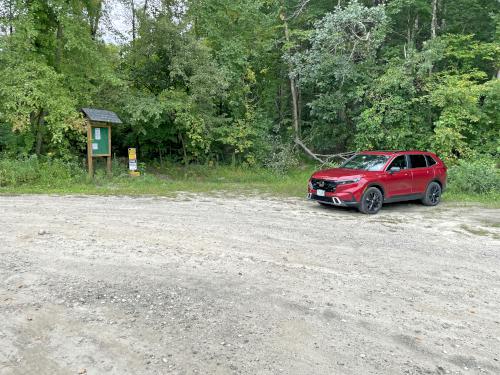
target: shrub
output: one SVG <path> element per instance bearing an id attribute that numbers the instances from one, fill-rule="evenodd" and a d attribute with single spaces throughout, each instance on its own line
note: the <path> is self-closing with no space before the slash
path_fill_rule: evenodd
<path id="1" fill-rule="evenodd" d="M 491 158 L 479 158 L 477 159 L 472 159 L 462 160 L 456 165 L 451 167 L 448 172 L 449 187 L 451 191 L 465 193 L 478 193 L 482 194 L 500 190 L 500 171 L 496 161 Z"/>
<path id="2" fill-rule="evenodd" d="M 296 168 L 299 164 L 299 160 L 295 149 L 292 144 L 288 143 L 284 143 L 279 140 L 275 139 L 272 143 L 272 149 L 270 154 L 267 159 L 264 163 L 265 167 L 270 169 L 276 173 L 282 175 L 291 169 Z"/>
<path id="3" fill-rule="evenodd" d="M 62 181 L 68 182 L 85 177 L 85 171 L 78 161 L 73 159 L 67 160 L 44 157 L 31 156 L 26 158 L 14 159 L 10 159 L 2 155 L 0 158 L 0 186 L 16 186 L 34 184 L 49 186 Z"/>

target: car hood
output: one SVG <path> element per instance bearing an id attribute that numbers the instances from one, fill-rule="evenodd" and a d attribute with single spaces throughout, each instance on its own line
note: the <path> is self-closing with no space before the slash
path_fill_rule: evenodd
<path id="1" fill-rule="evenodd" d="M 343 179 L 347 179 L 362 178 L 366 173 L 366 171 L 355 170 L 351 169 L 337 168 L 328 169 L 315 172 L 312 176 L 312 178 L 325 179 L 332 180 Z"/>

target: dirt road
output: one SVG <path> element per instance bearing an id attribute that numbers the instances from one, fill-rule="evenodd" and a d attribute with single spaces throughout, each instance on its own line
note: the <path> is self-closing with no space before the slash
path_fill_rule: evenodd
<path id="1" fill-rule="evenodd" d="M 0 374 L 24 374 L 434 374 L 500 374 L 500 210 L 444 205 L 432 209 L 415 203 L 386 206 L 377 216 L 366 216 L 351 210 L 324 208 L 307 201 L 263 199 L 245 197 L 226 199 L 203 196 L 176 198 L 0 196 Z"/>

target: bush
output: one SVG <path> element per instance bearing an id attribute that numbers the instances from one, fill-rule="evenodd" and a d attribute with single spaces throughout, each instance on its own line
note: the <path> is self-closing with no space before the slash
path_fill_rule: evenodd
<path id="1" fill-rule="evenodd" d="M 491 158 L 478 158 L 480 159 L 466 160 L 462 160 L 456 165 L 449 169 L 448 174 L 449 187 L 451 191 L 462 193 L 477 193 L 482 194 L 500 190 L 500 171 L 496 161 Z"/>
<path id="2" fill-rule="evenodd" d="M 62 181 L 68 182 L 84 178 L 86 172 L 77 160 L 71 160 L 55 159 L 48 157 L 43 157 L 31 156 L 26 158 L 14 159 L 10 159 L 2 155 L 0 158 L 0 186 L 15 186 L 36 184 L 49 186 Z"/>
<path id="3" fill-rule="evenodd" d="M 265 167 L 270 169 L 276 173 L 282 175 L 291 169 L 296 168 L 299 164 L 299 160 L 296 152 L 292 144 L 288 143 L 284 143 L 279 140 L 274 139 L 272 143 L 272 149 L 270 154 L 267 159 L 264 163 Z"/>

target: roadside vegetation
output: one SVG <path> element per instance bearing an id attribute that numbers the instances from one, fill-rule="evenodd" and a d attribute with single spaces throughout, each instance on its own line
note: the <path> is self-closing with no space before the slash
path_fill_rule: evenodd
<path id="1" fill-rule="evenodd" d="M 142 165 L 142 175 L 138 177 L 129 177 L 125 162 L 114 160 L 112 176 L 107 175 L 103 164 L 98 168 L 94 179 L 89 178 L 83 165 L 84 160 L 63 161 L 59 158 L 33 157 L 15 160 L 4 158 L 0 161 L 0 194 L 40 193 L 57 194 L 87 194 L 110 195 L 114 194 L 172 196 L 182 197 L 183 193 L 204 193 L 222 195 L 259 195 L 281 197 L 304 197 L 306 193 L 306 185 L 309 177 L 319 166 L 303 161 L 292 169 L 285 172 L 262 167 L 191 165 L 187 166 L 166 162 L 162 165 L 153 163 L 147 166 Z M 444 200 L 450 202 L 476 202 L 492 207 L 500 207 L 500 172 L 492 160 L 473 161 L 463 161 L 449 170 L 449 183 L 447 192 L 443 196 Z"/>
<path id="2" fill-rule="evenodd" d="M 389 149 L 418 149 L 436 152 L 450 167 L 450 185 L 444 199 L 494 201 L 498 194 L 498 168 L 500 129 L 500 19 L 497 0 L 328 0 L 180 0 L 128 1 L 102 0 L 88 1 L 0 0 L 0 192 L 26 192 L 164 194 L 176 191 L 253 191 L 302 197 L 310 172 L 325 162 L 338 161 L 331 155 L 360 150 Z M 112 177 L 105 176 L 99 168 L 94 180 L 88 180 L 84 168 L 86 122 L 79 110 L 85 106 L 115 111 L 124 123 L 113 128 L 112 154 L 117 156 Z M 128 147 L 137 148 L 139 163 L 144 163 L 142 177 L 129 179 L 124 166 Z M 115 17 L 121 18 L 120 31 L 113 27 Z"/>

